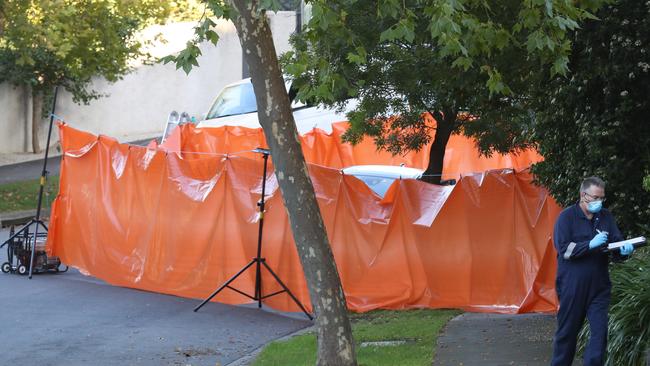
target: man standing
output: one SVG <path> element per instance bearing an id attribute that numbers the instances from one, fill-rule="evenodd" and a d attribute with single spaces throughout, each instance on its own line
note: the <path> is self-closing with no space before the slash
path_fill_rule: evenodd
<path id="1" fill-rule="evenodd" d="M 556 289 L 560 304 L 557 316 L 558 325 L 554 339 L 552 365 L 557 366 L 568 366 L 572 364 L 576 348 L 577 336 L 585 318 L 588 319 L 591 336 L 584 355 L 584 366 L 604 365 L 607 340 L 607 327 L 611 285 L 608 269 L 610 254 L 616 260 L 626 258 L 634 251 L 633 245 L 629 244 L 611 253 L 606 252 L 607 243 L 624 240 L 610 212 L 602 208 L 602 204 L 605 200 L 605 182 L 598 177 L 591 177 L 584 180 L 581 185 L 579 202 L 563 210 L 559 216 L 554 228 L 554 244 L 558 254 L 558 268 L 556 282 Z"/>

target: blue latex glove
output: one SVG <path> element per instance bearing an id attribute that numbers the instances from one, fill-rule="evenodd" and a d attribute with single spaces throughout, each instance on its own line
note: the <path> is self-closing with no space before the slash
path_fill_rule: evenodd
<path id="1" fill-rule="evenodd" d="M 593 239 L 589 242 L 589 248 L 592 249 L 599 247 L 603 245 L 607 242 L 608 236 L 608 232 L 604 231 L 602 231 L 595 235 Z"/>
<path id="2" fill-rule="evenodd" d="M 620 251 L 621 255 L 627 256 L 631 254 L 634 250 L 634 248 L 633 244 L 629 243 L 626 244 L 620 248 Z"/>

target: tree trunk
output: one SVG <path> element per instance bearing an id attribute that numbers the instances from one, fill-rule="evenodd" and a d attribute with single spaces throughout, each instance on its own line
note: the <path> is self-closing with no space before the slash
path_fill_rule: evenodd
<path id="1" fill-rule="evenodd" d="M 318 345 L 318 365 L 356 365 L 355 349 L 344 295 L 334 259 L 301 148 L 288 96 L 279 66 L 270 28 L 265 13 L 257 11 L 258 2 L 249 0 L 229 0 L 239 13 L 235 23 L 252 79 L 258 107 L 258 117 L 270 148 L 276 174 L 288 214 L 294 238 L 303 268 L 316 317 Z"/>
<path id="2" fill-rule="evenodd" d="M 35 155 L 41 152 L 40 141 L 40 129 L 43 117 L 43 92 L 33 92 L 32 105 L 32 150 Z"/>
<path id="3" fill-rule="evenodd" d="M 436 134 L 429 153 L 429 163 L 422 180 L 430 183 L 437 184 L 441 183 L 446 147 L 455 125 L 457 116 L 457 112 L 451 109 L 447 109 L 445 112 L 436 114 Z"/>
<path id="4" fill-rule="evenodd" d="M 31 145 L 32 145 L 31 137 L 31 133 L 33 120 L 33 100 L 32 89 L 29 84 L 24 84 L 22 89 L 23 91 L 23 99 L 24 103 L 23 108 L 23 115 L 24 120 L 23 131 L 23 152 L 27 152 L 32 151 Z"/>

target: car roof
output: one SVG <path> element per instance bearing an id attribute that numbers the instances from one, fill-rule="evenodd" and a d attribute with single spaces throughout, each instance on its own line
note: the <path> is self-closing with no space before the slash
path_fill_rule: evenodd
<path id="1" fill-rule="evenodd" d="M 400 178 L 411 179 L 419 178 L 422 174 L 424 170 L 402 166 L 382 165 L 355 165 L 357 166 L 352 166 L 342 169 L 343 173 L 348 175 L 361 176 L 382 177 L 396 179 Z"/>
<path id="2" fill-rule="evenodd" d="M 222 88 L 222 90 L 227 88 L 230 87 L 245 84 L 252 84 L 252 79 L 249 77 L 248 77 L 226 85 Z M 291 85 L 291 81 L 287 79 L 284 79 L 285 84 L 287 87 L 287 88 Z"/>
<path id="3" fill-rule="evenodd" d="M 222 90 L 228 87 L 240 85 L 250 83 L 252 83 L 250 77 L 248 78 L 242 79 L 238 81 L 225 85 L 222 89 Z"/>

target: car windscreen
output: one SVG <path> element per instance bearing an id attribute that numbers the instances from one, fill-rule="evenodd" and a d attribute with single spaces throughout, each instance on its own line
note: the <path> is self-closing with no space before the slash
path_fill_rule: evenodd
<path id="1" fill-rule="evenodd" d="M 252 84 L 250 83 L 242 83 L 242 84 L 230 86 L 224 89 L 217 98 L 207 115 L 207 119 L 217 118 L 232 115 L 236 115 L 256 112 L 257 110 L 256 102 Z"/>
<path id="2" fill-rule="evenodd" d="M 359 175 L 355 175 L 358 179 L 362 180 L 366 185 L 378 195 L 383 198 L 390 185 L 394 182 L 395 178 L 381 177 L 372 176 L 360 174 Z"/>
<path id="3" fill-rule="evenodd" d="M 257 112 L 257 107 L 253 87 L 251 82 L 246 82 L 240 84 L 227 87 L 220 93 L 206 116 L 206 119 L 212 119 L 222 117 Z M 291 107 L 294 109 L 306 107 L 306 104 L 297 100 L 293 100 Z M 285 84 L 289 88 L 289 84 Z"/>

